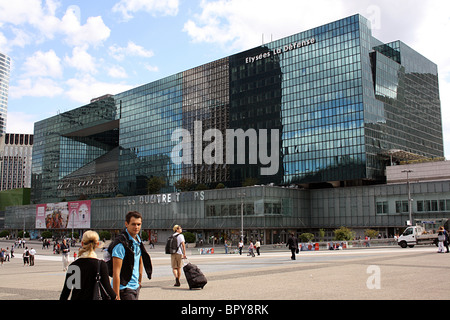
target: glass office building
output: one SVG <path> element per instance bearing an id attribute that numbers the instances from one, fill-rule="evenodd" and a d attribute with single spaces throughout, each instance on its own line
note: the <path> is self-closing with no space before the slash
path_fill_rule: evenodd
<path id="1" fill-rule="evenodd" d="M 11 62 L 10 57 L 0 52 L 0 136 L 6 132 L 7 109 L 8 103 L 9 82 Z"/>
<path id="2" fill-rule="evenodd" d="M 35 203 L 77 199 L 83 194 L 89 198 L 148 194 L 148 181 L 153 177 L 162 177 L 166 183 L 160 192 L 175 192 L 174 184 L 183 177 L 196 183 L 213 189 L 219 182 L 228 187 L 240 187 L 248 177 L 260 184 L 317 188 L 328 186 L 356 186 L 385 182 L 384 169 L 387 164 L 407 158 L 425 158 L 443 157 L 443 143 L 437 66 L 402 42 L 383 43 L 373 37 L 369 21 L 361 15 L 355 15 L 344 19 L 293 35 L 168 77 L 113 96 L 102 97 L 85 106 L 36 123 L 33 162 L 32 198 Z M 180 129 L 184 136 L 175 135 Z"/>

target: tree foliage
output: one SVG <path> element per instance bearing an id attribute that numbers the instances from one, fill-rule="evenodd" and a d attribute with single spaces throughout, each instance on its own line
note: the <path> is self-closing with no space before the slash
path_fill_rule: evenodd
<path id="1" fill-rule="evenodd" d="M 339 241 L 348 241 L 354 239 L 355 235 L 355 233 L 350 229 L 346 227 L 341 227 L 338 229 L 334 230 L 334 234 L 335 234 L 334 240 Z"/>
<path id="2" fill-rule="evenodd" d="M 159 193 L 160 189 L 166 185 L 166 182 L 164 178 L 162 177 L 153 177 L 147 180 L 147 188 L 148 194 L 152 194 Z"/>
<path id="3" fill-rule="evenodd" d="M 194 190 L 195 184 L 195 183 L 193 180 L 185 178 L 182 178 L 180 179 L 174 183 L 175 188 L 181 192 L 190 191 Z"/>

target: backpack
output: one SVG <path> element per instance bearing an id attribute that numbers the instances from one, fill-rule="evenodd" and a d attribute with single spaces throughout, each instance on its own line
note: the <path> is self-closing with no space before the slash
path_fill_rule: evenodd
<path id="1" fill-rule="evenodd" d="M 105 262 L 107 266 L 108 274 L 111 277 L 113 277 L 113 267 L 112 256 L 112 252 L 114 248 L 118 243 L 117 243 L 114 241 L 112 241 L 109 245 L 107 250 L 105 251 L 103 255 L 103 259 Z M 120 234 L 119 236 L 121 236 Z"/>
<path id="2" fill-rule="evenodd" d="M 109 247 L 103 254 L 103 259 L 105 262 L 107 266 L 108 274 L 111 277 L 113 277 L 113 267 L 111 253 L 109 251 Z"/>
<path id="3" fill-rule="evenodd" d="M 177 240 L 178 234 L 174 235 L 170 235 L 166 243 L 165 249 L 165 253 L 168 254 L 172 254 L 177 252 L 179 247 Z"/>

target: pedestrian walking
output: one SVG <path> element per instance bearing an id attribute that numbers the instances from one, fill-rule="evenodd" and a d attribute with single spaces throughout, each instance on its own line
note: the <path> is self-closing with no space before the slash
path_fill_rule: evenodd
<path id="1" fill-rule="evenodd" d="M 442 227 L 440 227 L 438 231 L 438 253 L 444 253 L 444 243 L 445 239 L 444 228 Z"/>
<path id="2" fill-rule="evenodd" d="M 14 257 L 15 246 L 12 246 L 10 253 L 11 253 L 11 258 L 15 258 Z"/>
<path id="3" fill-rule="evenodd" d="M 252 241 L 251 240 L 248 248 L 248 251 L 249 249 L 248 256 L 250 256 L 255 257 L 254 250 L 255 247 L 254 246 Z"/>
<path id="4" fill-rule="evenodd" d="M 1 266 L 3 266 L 5 251 L 3 248 L 0 248 L 0 260 Z"/>
<path id="5" fill-rule="evenodd" d="M 30 266 L 34 266 L 35 256 L 36 252 L 35 249 L 31 248 L 29 251 Z"/>
<path id="6" fill-rule="evenodd" d="M 70 248 L 68 244 L 67 243 L 66 239 L 63 239 L 63 241 L 60 247 L 61 252 L 62 256 L 63 270 L 64 272 L 68 270 L 67 269 L 69 264 L 69 256 Z"/>
<path id="7" fill-rule="evenodd" d="M 99 245 L 99 237 L 97 232 L 89 230 L 84 233 L 82 238 L 81 247 L 78 253 L 79 259 L 71 263 L 66 274 L 63 288 L 60 296 L 60 300 L 68 300 L 70 295 L 71 300 L 92 300 L 94 296 L 95 285 L 97 281 L 97 272 L 99 272 L 100 278 L 100 282 L 106 295 L 102 299 L 109 300 L 116 300 L 116 295 L 109 281 L 108 271 L 106 263 L 102 260 L 98 259 L 95 250 Z"/>
<path id="8" fill-rule="evenodd" d="M 446 246 L 446 253 L 449 253 L 449 244 L 450 238 L 449 240 L 449 235 L 448 231 L 443 228 L 443 232 L 445 236 L 444 245 L 445 248 Z"/>
<path id="9" fill-rule="evenodd" d="M 291 260 L 296 260 L 296 253 L 300 252 L 299 251 L 298 244 L 298 239 L 294 236 L 293 232 L 290 236 L 286 245 L 291 251 Z"/>
<path id="10" fill-rule="evenodd" d="M 8 246 L 5 251 L 5 255 L 4 259 L 6 263 L 6 261 L 10 262 L 10 251 Z"/>
<path id="11" fill-rule="evenodd" d="M 183 266 L 182 259 L 186 259 L 186 252 L 185 239 L 182 233 L 182 227 L 179 225 L 175 225 L 173 228 L 173 233 L 174 231 L 173 237 L 175 237 L 177 242 L 177 250 L 175 253 L 171 253 L 171 265 L 173 274 L 175 278 L 175 282 L 174 286 L 177 287 L 181 286 L 180 282 L 182 266 Z"/>
<path id="12" fill-rule="evenodd" d="M 239 251 L 239 254 L 242 255 L 243 246 L 244 246 L 242 239 L 239 241 L 238 247 Z"/>
<path id="13" fill-rule="evenodd" d="M 260 240 L 257 240 L 255 244 L 256 251 L 258 256 L 260 256 L 260 251 L 261 245 Z"/>
<path id="14" fill-rule="evenodd" d="M 24 266 L 27 265 L 29 265 L 29 252 L 28 247 L 26 247 L 23 253 L 23 258 Z"/>
<path id="15" fill-rule="evenodd" d="M 139 235 L 142 225 L 142 215 L 136 211 L 131 211 L 127 213 L 125 220 L 125 228 L 121 234 L 115 238 L 114 242 L 109 246 L 108 251 L 110 253 L 112 261 L 112 266 L 113 288 L 118 298 L 122 300 L 138 300 L 141 286 L 142 274 L 144 269 L 149 279 L 151 279 L 152 269 L 152 265 L 150 256 L 147 252 Z"/>

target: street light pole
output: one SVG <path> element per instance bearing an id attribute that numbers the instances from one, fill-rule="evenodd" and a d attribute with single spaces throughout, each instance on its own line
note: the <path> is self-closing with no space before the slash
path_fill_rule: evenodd
<path id="1" fill-rule="evenodd" d="M 241 239 L 242 243 L 244 243 L 244 239 L 243 222 L 243 215 L 244 197 L 247 195 L 243 192 L 238 193 L 238 197 L 242 198 L 241 199 Z"/>
<path id="2" fill-rule="evenodd" d="M 407 174 L 407 182 L 408 196 L 408 200 L 409 218 L 410 224 L 412 227 L 412 203 L 410 187 L 409 174 L 410 173 L 414 171 L 412 170 L 403 170 L 402 172 Z"/>

